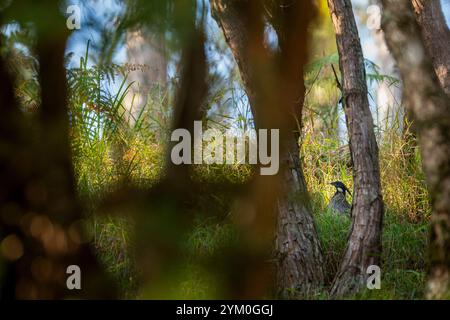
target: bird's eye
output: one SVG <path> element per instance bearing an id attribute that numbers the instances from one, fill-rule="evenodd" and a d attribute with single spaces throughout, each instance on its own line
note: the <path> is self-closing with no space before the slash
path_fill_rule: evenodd
<path id="1" fill-rule="evenodd" d="M 344 193 L 343 192 L 345 191 L 341 188 L 339 187 L 337 188 L 338 192 Z"/>

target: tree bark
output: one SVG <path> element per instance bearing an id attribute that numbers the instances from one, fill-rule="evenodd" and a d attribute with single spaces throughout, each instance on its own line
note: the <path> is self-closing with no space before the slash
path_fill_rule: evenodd
<path id="1" fill-rule="evenodd" d="M 306 59 L 306 49 L 294 47 L 306 43 L 306 33 L 307 17 L 312 11 L 308 1 L 295 1 L 286 6 L 280 21 L 283 25 L 278 26 L 277 31 L 280 41 L 280 55 L 266 60 L 267 64 L 261 62 L 258 51 L 263 51 L 262 37 L 256 41 L 251 32 L 252 28 L 246 5 L 247 1 L 219 0 L 211 0 L 212 14 L 220 27 L 238 65 L 243 84 L 250 103 L 256 128 L 266 128 L 272 117 L 285 119 L 278 123 L 284 143 L 280 156 L 281 173 L 280 178 L 281 183 L 278 195 L 276 212 L 277 225 L 275 239 L 275 253 L 277 270 L 276 281 L 276 292 L 280 298 L 296 298 L 314 293 L 323 283 L 324 278 L 321 246 L 317 234 L 299 157 L 298 130 L 301 118 L 304 90 L 302 67 Z M 292 19 L 299 11 L 304 14 L 303 18 Z M 295 32 L 300 32 L 295 40 L 296 44 L 292 40 Z M 277 8 L 281 8 L 283 3 L 277 3 Z M 282 111 L 284 115 L 275 115 Z"/>
<path id="2" fill-rule="evenodd" d="M 378 154 L 378 148 L 375 136 L 372 115 L 369 107 L 364 60 L 361 46 L 350 0 L 327 0 L 330 11 L 336 35 L 342 81 L 341 88 L 343 92 L 344 110 L 346 116 L 353 170 L 354 190 L 352 208 L 352 225 L 345 253 L 338 272 L 332 284 L 331 295 L 337 297 L 354 293 L 361 289 L 366 284 L 367 276 L 367 268 L 371 265 L 380 265 L 382 224 L 384 211 L 381 188 Z"/>
<path id="3" fill-rule="evenodd" d="M 429 247 L 430 267 L 426 291 L 426 296 L 433 299 L 450 297 L 450 103 L 448 97 L 442 89 L 433 67 L 431 59 L 427 56 L 425 46 L 420 33 L 420 28 L 416 21 L 411 1 L 407 0 L 383 0 L 384 12 L 382 25 L 389 48 L 397 61 L 404 85 L 405 91 L 405 105 L 413 116 L 418 134 L 422 157 L 423 166 L 432 203 L 431 233 Z"/>
<path id="4" fill-rule="evenodd" d="M 323 255 L 320 242 L 318 238 L 306 184 L 303 173 L 299 156 L 298 142 L 292 138 L 288 149 L 281 159 L 286 165 L 282 173 L 282 187 L 278 201 L 277 224 L 275 240 L 275 256 L 277 260 L 277 269 L 276 280 L 277 295 L 282 298 L 299 298 L 315 294 L 324 282 Z"/>
<path id="5" fill-rule="evenodd" d="M 412 0 L 412 2 L 416 16 L 417 21 L 420 27 L 424 43 L 428 54 L 431 59 L 434 68 L 442 87 L 448 96 L 450 93 L 450 31 L 447 25 L 441 6 L 440 0 Z"/>

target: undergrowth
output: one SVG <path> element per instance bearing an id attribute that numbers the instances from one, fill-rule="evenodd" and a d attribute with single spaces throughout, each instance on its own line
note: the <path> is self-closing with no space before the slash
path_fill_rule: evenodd
<path id="1" fill-rule="evenodd" d="M 139 287 L 139 272 L 132 254 L 132 224 L 128 217 L 107 217 L 97 212 L 102 196 L 113 190 L 117 184 L 130 184 L 145 188 L 152 186 L 161 176 L 164 160 L 164 147 L 161 137 L 166 137 L 168 127 L 158 127 L 146 113 L 145 109 L 135 121 L 130 122 L 122 103 L 128 92 L 124 81 L 116 94 L 103 90 L 88 90 L 88 87 L 101 84 L 113 70 L 89 69 L 82 59 L 79 69 L 69 72 L 71 88 L 72 138 L 75 171 L 80 195 L 90 216 L 89 223 L 95 234 L 94 243 L 101 261 L 119 285 L 123 297 L 128 298 L 146 297 Z M 379 134 L 380 168 L 386 212 L 384 222 L 381 290 L 366 290 L 351 298 L 362 299 L 418 299 L 422 297 L 426 266 L 427 223 L 430 215 L 430 209 L 421 166 L 421 159 L 415 147 L 413 136 L 398 132 L 398 127 Z M 350 219 L 326 212 L 326 207 L 335 189 L 329 183 L 338 179 L 352 189 L 352 172 L 350 155 L 345 141 L 327 131 L 318 131 L 319 124 L 307 125 L 316 121 L 322 122 L 324 127 L 336 129 L 339 116 L 338 106 L 330 107 L 338 97 L 329 80 L 323 78 L 323 83 L 309 83 L 313 88 L 310 95 L 320 95 L 319 106 L 310 104 L 306 108 L 329 108 L 326 114 L 321 112 L 321 119 L 306 118 L 301 144 L 301 156 L 305 176 L 311 197 L 315 219 L 325 258 L 326 286 L 321 295 L 311 298 L 328 298 L 327 289 L 338 269 L 350 228 Z M 186 266 L 175 278 L 173 287 L 167 295 L 173 298 L 221 298 L 220 274 L 212 274 L 198 260 L 211 258 L 229 245 L 238 241 L 232 222 L 229 217 L 233 200 L 231 195 L 225 192 L 205 196 L 198 201 L 198 219 L 185 244 Z M 248 180 L 252 173 L 251 167 L 243 165 L 195 165 L 193 169 L 194 179 L 200 182 L 205 181 L 214 183 L 241 184 Z M 167 92 L 163 92 L 160 98 L 153 96 L 148 103 L 168 104 Z M 206 219 L 208 211 L 213 211 L 216 218 Z M 323 91 L 333 91 L 327 98 L 323 98 Z M 157 124 L 171 122 L 167 118 Z M 151 110 L 152 105 L 146 105 L 147 110 Z"/>

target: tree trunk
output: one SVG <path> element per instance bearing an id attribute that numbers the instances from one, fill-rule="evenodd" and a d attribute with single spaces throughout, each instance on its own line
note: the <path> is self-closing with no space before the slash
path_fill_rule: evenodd
<path id="1" fill-rule="evenodd" d="M 273 70 L 263 63 L 256 67 L 259 60 L 256 51 L 262 47 L 262 43 L 255 43 L 252 37 L 248 13 L 241 1 L 211 0 L 212 14 L 220 27 L 238 65 L 240 73 L 251 107 L 256 128 L 265 128 L 271 113 L 286 112 L 281 117 L 288 118 L 289 125 L 278 127 L 282 129 L 281 136 L 286 138 L 280 156 L 281 172 L 280 177 L 281 185 L 278 199 L 275 250 L 277 268 L 276 285 L 277 295 L 282 298 L 295 298 L 313 293 L 322 285 L 324 280 L 322 251 L 315 227 L 308 195 L 299 157 L 298 132 L 294 132 L 296 127 L 294 116 L 300 124 L 304 90 L 302 66 L 306 59 L 306 50 L 296 57 L 298 65 L 292 66 L 289 54 L 295 52 L 288 40 L 293 36 L 288 32 L 296 32 L 296 27 L 305 32 L 294 41 L 301 44 L 306 42 L 306 29 L 295 24 L 302 23 L 306 25 L 307 19 L 297 19 L 283 37 L 285 44 L 280 46 L 282 52 L 277 62 L 274 57 L 270 62 L 271 67 L 278 63 L 279 70 Z M 308 6 L 309 2 L 295 2 L 294 6 L 285 11 L 294 16 L 299 6 Z M 278 76 L 277 71 L 281 74 L 279 83 L 274 83 L 273 76 Z M 288 106 L 289 110 L 279 112 L 275 107 L 283 111 L 283 106 Z M 303 7 L 306 16 L 312 12 Z"/>
<path id="2" fill-rule="evenodd" d="M 415 11 L 416 17 L 420 27 L 424 43 L 442 87 L 448 96 L 450 94 L 450 31 L 447 25 L 445 17 L 442 10 L 440 0 L 411 0 Z"/>
<path id="3" fill-rule="evenodd" d="M 406 107 L 411 113 L 414 119 L 419 138 L 419 145 L 421 149 L 423 165 L 432 204 L 431 234 L 429 246 L 430 266 L 426 292 L 427 298 L 450 298 L 450 292 L 450 102 L 442 88 L 434 70 L 431 59 L 426 55 L 426 51 L 410 0 L 383 0 L 384 14 L 382 26 L 386 36 L 386 40 L 391 51 L 397 61 L 404 85 Z"/>
<path id="4" fill-rule="evenodd" d="M 321 246 L 316 229 L 306 184 L 301 167 L 299 156 L 298 142 L 293 139 L 289 142 L 288 150 L 280 160 L 287 164 L 281 176 L 283 182 L 278 203 L 277 225 L 275 247 L 275 255 L 277 259 L 277 270 L 276 279 L 277 295 L 282 298 L 295 298 L 314 294 L 324 281 L 323 258 Z"/>
<path id="5" fill-rule="evenodd" d="M 163 36 L 156 34 L 147 28 L 143 27 L 126 33 L 126 41 L 127 57 L 128 63 L 137 67 L 144 67 L 142 68 L 132 68 L 128 76 L 128 83 L 134 82 L 130 88 L 130 92 L 125 98 L 125 106 L 129 113 L 126 117 L 131 117 L 130 122 L 133 125 L 137 120 L 148 99 L 154 100 L 153 104 L 158 103 L 160 98 L 154 91 L 156 86 L 160 86 L 161 89 L 165 88 L 167 83 L 167 61 Z"/>
<path id="6" fill-rule="evenodd" d="M 400 133 L 405 130 L 404 121 L 406 114 L 402 105 L 402 91 L 401 84 L 393 85 L 385 80 L 380 83 L 376 89 L 376 95 L 377 113 L 375 121 L 377 127 L 382 128 L 381 132 L 377 133 L 380 137 L 384 138 L 382 134 L 385 129 L 390 129 L 395 128 L 398 133 Z M 380 68 L 378 73 L 400 79 L 399 73 L 396 67 L 396 63 L 389 50 L 385 41 L 383 32 L 381 29 L 381 25 L 374 24 L 371 30 L 371 35 L 374 40 L 375 49 L 376 56 L 375 60 Z M 370 4 L 381 8 L 380 0 L 370 0 Z M 380 12 L 380 16 L 375 18 L 381 18 L 381 10 Z"/>
<path id="7" fill-rule="evenodd" d="M 352 210 L 352 226 L 344 256 L 341 265 L 332 285 L 331 296 L 341 296 L 355 293 L 366 285 L 367 269 L 370 265 L 380 265 L 382 224 L 384 210 L 381 189 L 377 142 L 375 137 L 373 121 L 369 105 L 363 54 L 354 17 L 350 0 L 328 0 L 328 2 L 335 31 L 340 60 L 340 69 L 342 77 L 343 104 L 346 116 L 350 148 L 354 171 L 354 188 Z"/>

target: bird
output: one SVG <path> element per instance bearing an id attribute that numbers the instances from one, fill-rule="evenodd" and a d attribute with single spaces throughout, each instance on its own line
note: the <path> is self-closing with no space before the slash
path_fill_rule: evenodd
<path id="1" fill-rule="evenodd" d="M 349 216 L 351 215 L 351 205 L 347 202 L 346 198 L 346 194 L 347 192 L 351 195 L 350 191 L 348 189 L 345 185 L 345 184 L 340 181 L 336 181 L 329 184 L 333 185 L 336 189 L 335 193 L 331 199 L 328 205 L 328 210 L 334 213 Z"/>

